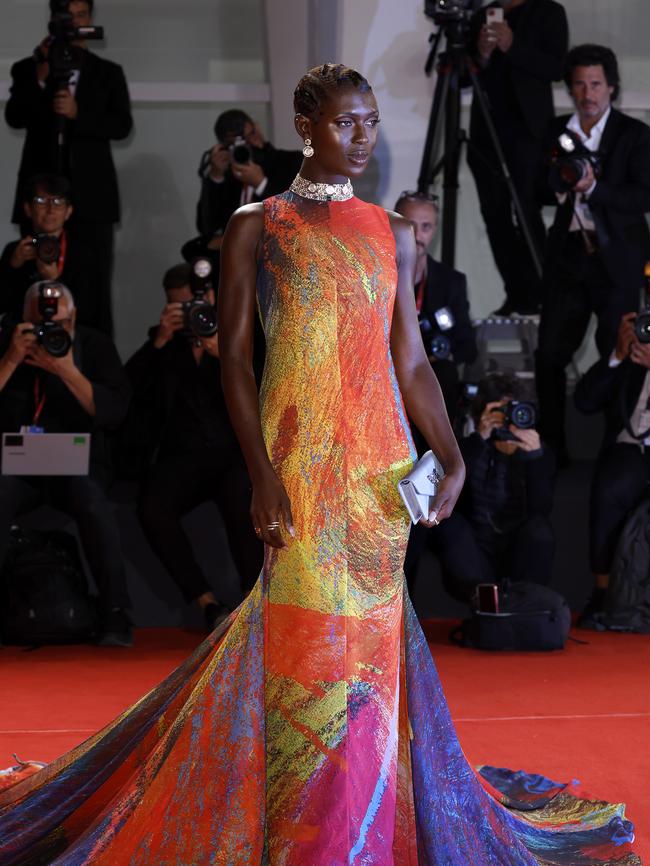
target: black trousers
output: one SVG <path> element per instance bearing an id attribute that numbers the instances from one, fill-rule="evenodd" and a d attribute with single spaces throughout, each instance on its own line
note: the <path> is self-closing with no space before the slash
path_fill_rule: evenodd
<path id="1" fill-rule="evenodd" d="M 571 232 L 557 261 L 547 262 L 536 364 L 536 381 L 540 413 L 539 429 L 545 442 L 559 454 L 566 453 L 565 426 L 566 368 L 584 339 L 592 313 L 597 315 L 596 345 L 601 355 L 608 355 L 614 347 L 621 315 L 638 308 L 638 286 L 632 286 L 625 296 L 614 285 L 599 254 L 587 254 L 582 236 L 579 232 Z"/>
<path id="2" fill-rule="evenodd" d="M 93 477 L 36 477 L 0 476 L 0 568 L 6 554 L 10 527 L 15 518 L 44 504 L 50 504 L 70 515 L 76 522 L 83 550 L 98 588 L 100 609 L 104 614 L 116 607 L 127 608 L 131 606 L 127 588 L 125 568 L 118 525 L 110 503 L 101 484 Z"/>
<path id="3" fill-rule="evenodd" d="M 83 297 L 75 298 L 79 323 L 95 328 L 112 337 L 113 333 L 112 294 L 111 290 L 113 266 L 114 238 L 114 227 L 112 223 L 77 221 L 71 218 L 71 229 L 80 244 L 88 250 L 93 262 L 93 274 L 92 291 L 88 286 Z"/>
<path id="4" fill-rule="evenodd" d="M 494 149 L 484 131 L 473 134 L 466 159 L 475 180 L 481 210 L 494 260 L 503 281 L 507 300 L 516 311 L 533 310 L 539 305 L 541 298 L 541 282 L 536 271 Z M 545 245 L 546 232 L 535 190 L 535 181 L 542 158 L 541 143 L 524 130 L 513 129 L 500 137 L 509 171 L 520 199 L 525 216 L 540 259 Z"/>
<path id="5" fill-rule="evenodd" d="M 191 602 L 212 589 L 194 555 L 191 544 L 182 526 L 182 517 L 198 505 L 208 501 L 214 501 L 222 517 L 230 550 L 239 578 L 242 592 L 247 593 L 258 578 L 263 563 L 263 545 L 254 533 L 250 516 L 251 485 L 242 458 L 233 450 L 203 449 L 189 453 L 166 456 L 153 466 L 141 488 L 138 511 L 145 534 L 152 548 L 178 586 L 186 601 Z"/>
<path id="6" fill-rule="evenodd" d="M 457 511 L 431 531 L 419 525 L 412 527 L 404 568 L 409 590 L 412 594 L 419 558 L 428 545 L 440 562 L 444 588 L 453 598 L 468 602 L 476 585 L 480 583 L 498 583 L 505 578 L 514 581 L 526 580 L 545 585 L 550 582 L 555 551 L 554 533 L 549 519 L 543 515 L 533 515 L 509 533 L 478 534 L 468 519 Z"/>
<path id="7" fill-rule="evenodd" d="M 616 443 L 609 447 L 599 458 L 593 476 L 590 500 L 589 544 L 591 569 L 596 574 L 609 574 L 620 535 L 629 514 L 650 492 L 650 450 L 641 451 L 640 447 L 632 444 Z"/>

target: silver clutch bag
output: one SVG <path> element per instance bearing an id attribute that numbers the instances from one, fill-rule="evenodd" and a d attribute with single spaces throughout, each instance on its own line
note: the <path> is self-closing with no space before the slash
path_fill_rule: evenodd
<path id="1" fill-rule="evenodd" d="M 444 478 L 445 472 L 440 462 L 430 449 L 417 462 L 411 472 L 398 482 L 398 489 L 413 523 L 417 524 L 422 518 L 428 519 L 440 481 Z"/>

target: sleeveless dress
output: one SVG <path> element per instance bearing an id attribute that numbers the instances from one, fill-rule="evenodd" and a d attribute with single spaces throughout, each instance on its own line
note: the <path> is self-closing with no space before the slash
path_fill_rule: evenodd
<path id="1" fill-rule="evenodd" d="M 546 778 L 485 767 L 479 775 L 468 764 L 458 743 L 430 652 L 404 588 L 402 566 L 410 525 L 395 486 L 416 459 L 388 345 L 396 285 L 395 244 L 386 211 L 353 198 L 343 202 L 311 201 L 289 192 L 265 201 L 257 298 L 267 340 L 267 360 L 261 391 L 262 428 L 270 458 L 290 497 L 296 531 L 295 541 L 285 550 L 267 549 L 261 580 L 230 620 L 211 635 L 180 668 L 97 735 L 0 796 L 0 864 L 7 864 L 247 866 L 516 866 L 641 863 L 630 849 L 633 833 L 622 806 L 578 800 Z"/>

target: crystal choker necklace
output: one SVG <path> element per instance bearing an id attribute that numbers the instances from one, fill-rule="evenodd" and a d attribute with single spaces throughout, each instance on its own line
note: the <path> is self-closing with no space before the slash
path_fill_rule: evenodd
<path id="1" fill-rule="evenodd" d="M 335 183 L 331 184 L 319 183 L 305 179 L 299 173 L 290 186 L 290 191 L 305 198 L 320 201 L 346 201 L 353 197 L 353 189 L 349 179 L 345 184 Z"/>

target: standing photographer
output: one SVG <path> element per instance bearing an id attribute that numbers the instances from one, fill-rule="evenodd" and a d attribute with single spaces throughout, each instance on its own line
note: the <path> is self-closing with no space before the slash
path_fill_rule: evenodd
<path id="1" fill-rule="evenodd" d="M 580 624 L 589 627 L 604 609 L 611 568 L 619 538 L 629 513 L 648 495 L 650 477 L 650 343 L 641 343 L 635 331 L 636 313 L 631 312 L 622 316 L 619 326 L 616 345 L 611 355 L 596 362 L 581 379 L 575 391 L 575 402 L 578 409 L 586 413 L 605 412 L 607 426 L 604 443 L 595 468 L 591 490 L 589 532 L 590 563 L 594 578 L 593 591 L 582 615 Z"/>
<path id="2" fill-rule="evenodd" d="M 474 15 L 468 43 L 470 52 L 477 63 L 480 84 L 485 93 L 507 165 L 522 205 L 538 254 L 542 256 L 545 240 L 545 231 L 536 190 L 536 180 L 542 160 L 544 135 L 548 124 L 554 114 L 552 84 L 561 78 L 568 45 L 568 25 L 564 7 L 554 0 L 502 0 L 491 3 Z M 504 283 L 505 301 L 495 314 L 537 313 L 541 297 L 540 281 L 513 208 L 511 197 L 478 102 L 475 96 L 472 101 L 468 163 L 476 183 L 482 213 L 495 262 Z"/>
<path id="3" fill-rule="evenodd" d="M 113 226 L 120 218 L 118 185 L 109 142 L 126 138 L 132 127 L 128 89 L 122 68 L 89 52 L 77 29 L 91 27 L 93 0 L 51 0 L 51 34 L 40 43 L 33 55 L 14 64 L 11 70 L 12 81 L 10 95 L 4 112 L 9 127 L 26 130 L 13 213 L 13 221 L 23 225 L 25 217 L 22 207 L 25 181 L 37 174 L 54 173 L 65 175 L 71 183 L 75 233 L 80 243 L 88 248 L 95 262 L 95 280 L 98 306 L 97 327 L 109 335 L 112 331 L 111 294 L 110 290 L 113 253 Z"/>
<path id="4" fill-rule="evenodd" d="M 435 197 L 415 191 L 405 191 L 400 194 L 394 209 L 411 222 L 415 236 L 417 253 L 414 290 L 421 331 L 427 352 L 441 387 L 448 414 L 453 423 L 458 400 L 459 364 L 473 362 L 478 354 L 474 329 L 470 320 L 466 276 L 443 263 L 436 261 L 427 253 L 437 231 L 439 211 Z"/>
<path id="5" fill-rule="evenodd" d="M 563 463 L 567 458 L 565 438 L 566 368 L 584 339 L 592 312 L 599 318 L 595 341 L 601 355 L 608 355 L 615 343 L 618 325 L 623 312 L 637 308 L 645 261 L 650 258 L 650 234 L 644 213 L 650 211 L 650 127 L 614 109 L 611 103 L 618 97 L 620 82 L 616 57 L 608 47 L 583 45 L 570 50 L 565 79 L 576 108 L 574 115 L 557 118 L 549 128 L 549 147 L 552 164 L 550 178 L 557 194 L 558 208 L 548 241 L 536 372 L 543 436 Z M 568 177 L 569 190 L 558 191 Z"/>
<path id="6" fill-rule="evenodd" d="M 40 280 L 61 280 L 72 292 L 75 298 L 78 323 L 94 327 L 100 323 L 94 277 L 94 263 L 91 254 L 66 227 L 73 212 L 70 183 L 66 178 L 55 175 L 40 175 L 29 180 L 24 187 L 24 214 L 29 223 L 26 233 L 20 240 L 8 243 L 0 256 L 0 313 L 10 313 L 17 319 L 21 318 L 26 291 L 31 285 Z"/>
<path id="7" fill-rule="evenodd" d="M 300 169 L 302 158 L 300 151 L 290 151 L 278 150 L 265 140 L 258 125 L 244 112 L 238 109 L 231 109 L 218 116 L 214 128 L 217 143 L 203 155 L 199 171 L 201 179 L 201 193 L 197 208 L 197 228 L 204 243 L 212 250 L 220 249 L 222 236 L 230 216 L 241 205 L 262 200 L 285 191 L 289 186 Z M 202 251 L 195 249 L 197 255 Z"/>
<path id="8" fill-rule="evenodd" d="M 218 333 L 198 337 L 190 332 L 184 307 L 194 299 L 192 267 L 180 263 L 166 272 L 163 282 L 167 302 L 161 314 L 159 326 L 151 329 L 148 340 L 127 363 L 126 368 L 134 389 L 133 411 L 140 414 L 139 430 L 147 431 L 139 438 L 146 440 L 148 471 L 140 492 L 139 517 L 149 543 L 178 586 L 186 601 L 197 603 L 202 610 L 209 631 L 231 612 L 215 595 L 195 556 L 182 524 L 183 516 L 202 503 L 214 500 L 220 512 L 242 592 L 247 593 L 259 575 L 262 566 L 263 548 L 252 527 L 249 515 L 251 489 L 245 465 L 229 420 L 221 387 Z M 205 297 L 215 318 L 214 293 L 210 287 Z"/>
<path id="9" fill-rule="evenodd" d="M 99 592 L 100 644 L 107 646 L 130 646 L 132 642 L 131 623 L 126 611 L 130 606 L 118 525 L 105 491 L 112 475 L 106 433 L 117 428 L 126 414 L 131 390 L 111 338 L 95 330 L 76 325 L 76 313 L 73 296 L 64 285 L 47 281 L 37 283 L 28 290 L 24 302 L 24 322 L 17 324 L 4 319 L 0 328 L 0 432 L 19 432 L 23 426 L 37 425 L 47 433 L 70 432 L 91 434 L 89 474 L 85 476 L 22 476 L 0 475 L 0 568 L 7 550 L 11 523 L 16 516 L 47 502 L 71 515 L 77 524 L 84 552 Z M 45 320 L 43 302 L 45 298 L 57 299 L 49 317 L 57 330 L 48 340 L 36 335 L 33 329 Z"/>

